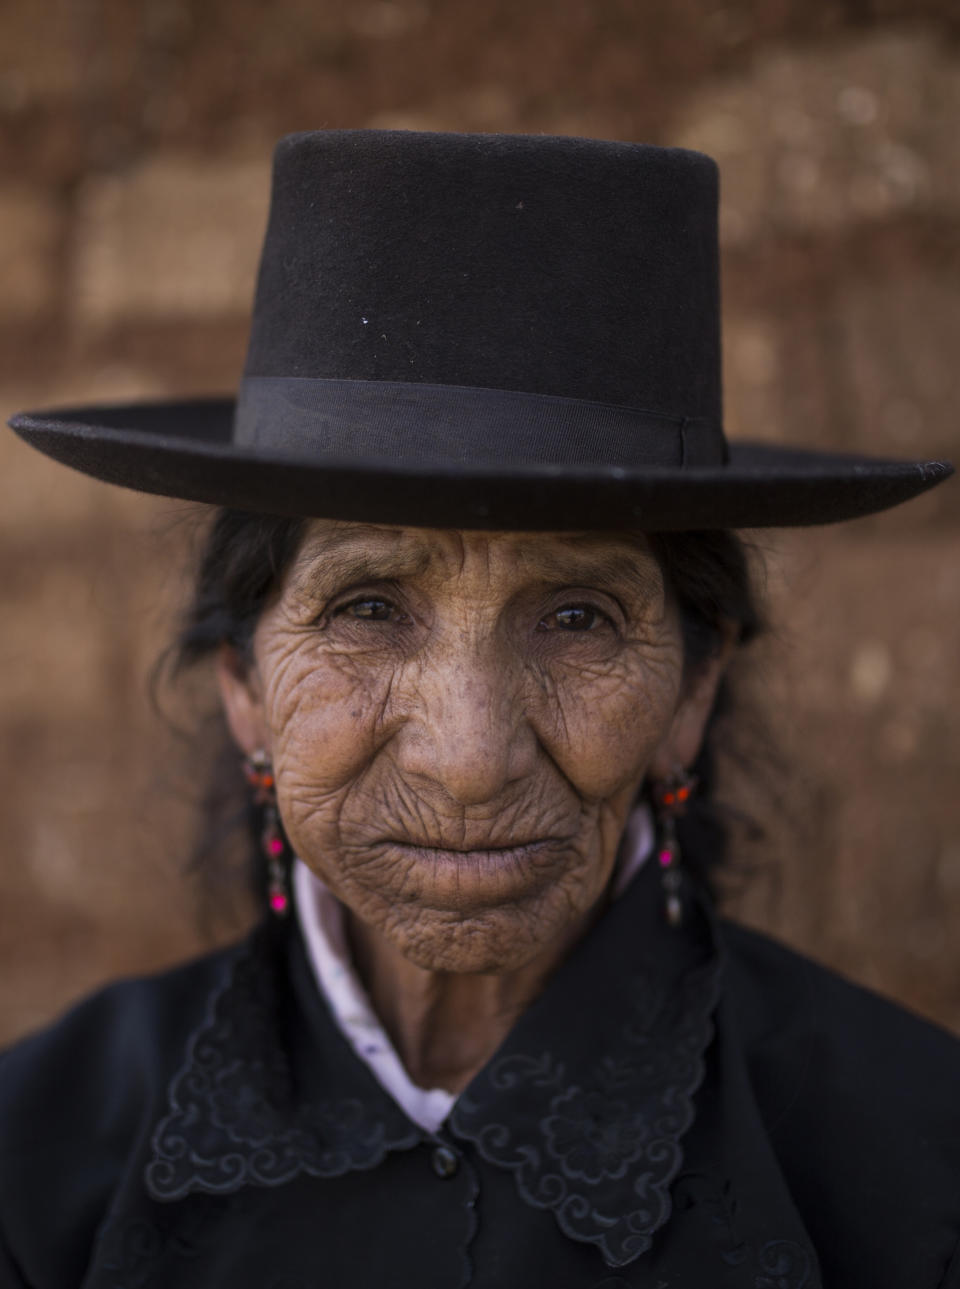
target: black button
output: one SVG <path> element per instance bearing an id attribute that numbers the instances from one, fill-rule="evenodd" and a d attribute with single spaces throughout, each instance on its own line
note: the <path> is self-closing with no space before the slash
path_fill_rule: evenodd
<path id="1" fill-rule="evenodd" d="M 455 1151 L 447 1145 L 440 1144 L 434 1150 L 431 1157 L 432 1167 L 437 1176 L 444 1179 L 454 1176 L 459 1167 L 459 1158 Z"/>

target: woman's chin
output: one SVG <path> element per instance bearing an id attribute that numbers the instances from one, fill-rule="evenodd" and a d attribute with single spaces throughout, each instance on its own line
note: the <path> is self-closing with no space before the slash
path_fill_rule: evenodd
<path id="1" fill-rule="evenodd" d="M 488 910 L 485 914 L 455 918 L 432 909 L 424 910 L 410 920 L 395 919 L 387 933 L 395 948 L 406 960 L 424 971 L 449 974 L 482 974 L 505 975 L 522 969 L 566 940 L 560 926 L 552 936 L 543 921 L 533 916 L 524 916 L 524 910 L 512 907 Z"/>
<path id="2" fill-rule="evenodd" d="M 404 881 L 396 886 L 343 890 L 341 898 L 356 918 L 389 941 L 404 958 L 424 970 L 435 972 L 506 974 L 519 970 L 540 957 L 556 955 L 580 932 L 603 890 L 595 890 L 584 867 L 570 852 L 543 847 L 539 854 L 460 853 L 458 858 L 427 852 L 412 859 L 407 853 Z"/>

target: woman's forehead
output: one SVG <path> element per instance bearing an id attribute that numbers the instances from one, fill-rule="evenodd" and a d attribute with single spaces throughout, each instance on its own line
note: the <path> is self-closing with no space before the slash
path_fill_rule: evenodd
<path id="1" fill-rule="evenodd" d="M 480 560 L 484 565 L 555 577 L 595 568 L 628 576 L 656 571 L 657 563 L 643 534 L 635 533 L 485 531 L 408 527 L 313 519 L 308 526 L 297 562 L 301 573 L 319 565 L 329 569 L 361 562 L 378 563 L 412 575 L 436 570 L 453 571 Z"/>
<path id="2" fill-rule="evenodd" d="M 481 532 L 459 528 L 421 528 L 319 520 L 309 526 L 293 570 L 294 585 L 325 583 L 334 579 L 356 581 L 377 577 L 437 577 L 443 581 L 468 576 L 515 581 L 549 581 L 626 587 L 648 596 L 662 586 L 660 570 L 643 534 L 604 534 L 600 532 Z"/>

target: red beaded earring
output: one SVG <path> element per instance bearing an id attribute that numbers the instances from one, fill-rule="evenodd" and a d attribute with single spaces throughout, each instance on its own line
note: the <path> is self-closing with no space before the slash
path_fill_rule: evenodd
<path id="1" fill-rule="evenodd" d="M 677 928 L 683 922 L 683 907 L 680 895 L 681 880 L 680 864 L 681 856 L 676 834 L 676 820 L 684 814 L 697 785 L 697 779 L 680 767 L 669 780 L 656 782 L 651 785 L 651 796 L 657 817 L 658 829 L 657 859 L 661 869 L 661 882 L 664 892 L 667 923 Z"/>
<path id="2" fill-rule="evenodd" d="M 254 804 L 263 810 L 263 824 L 261 838 L 262 849 L 267 862 L 268 903 L 273 914 L 279 917 L 285 917 L 289 909 L 289 897 L 283 859 L 287 844 L 282 831 L 277 806 L 275 782 L 271 758 L 265 751 L 259 750 L 244 760 L 244 769 L 247 780 L 253 791 Z"/>

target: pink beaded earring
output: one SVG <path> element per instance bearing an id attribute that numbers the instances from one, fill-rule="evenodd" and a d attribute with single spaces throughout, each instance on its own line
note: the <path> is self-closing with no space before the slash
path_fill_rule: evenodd
<path id="1" fill-rule="evenodd" d="M 680 866 L 681 856 L 676 834 L 676 820 L 684 814 L 697 785 L 697 779 L 679 767 L 670 779 L 653 783 L 651 787 L 651 796 L 657 817 L 658 831 L 657 856 L 661 871 L 661 883 L 664 891 L 666 919 L 671 928 L 681 926 L 683 919 L 683 905 L 680 897 L 681 877 Z"/>
<path id="2" fill-rule="evenodd" d="M 289 899 L 284 862 L 284 857 L 287 846 L 280 822 L 277 806 L 275 782 L 271 758 L 266 751 L 259 750 L 244 760 L 244 769 L 247 780 L 253 791 L 254 804 L 263 810 L 263 822 L 261 844 L 267 863 L 268 902 L 272 913 L 278 917 L 285 917 L 289 909 Z"/>

